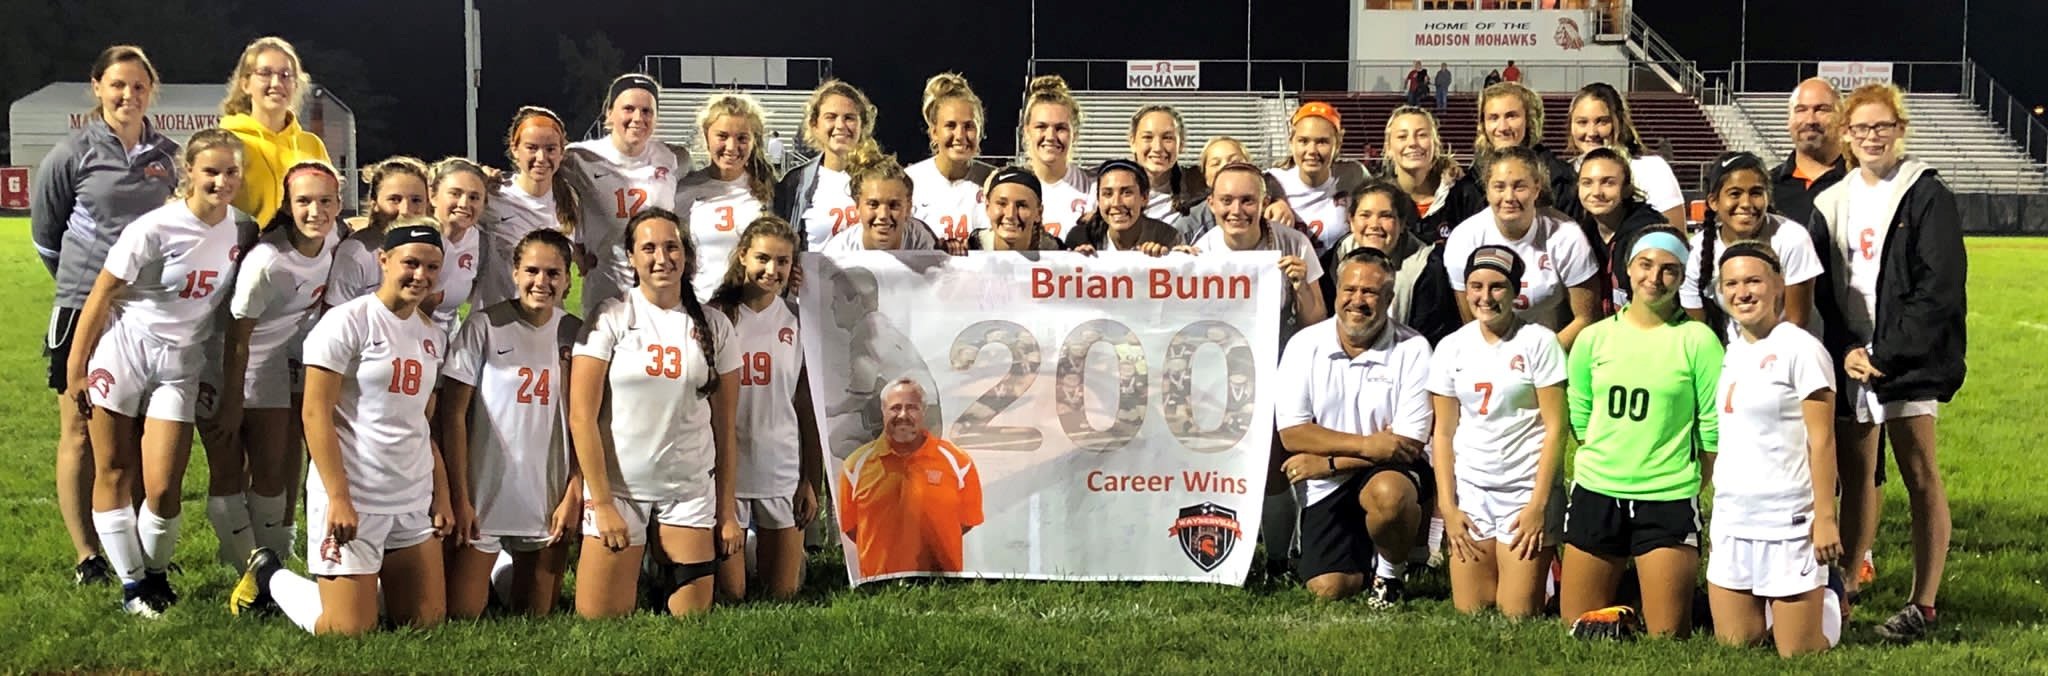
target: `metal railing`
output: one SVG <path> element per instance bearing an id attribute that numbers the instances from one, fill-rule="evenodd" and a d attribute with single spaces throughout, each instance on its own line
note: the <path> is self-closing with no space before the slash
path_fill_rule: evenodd
<path id="1" fill-rule="evenodd" d="M 1819 75 L 1819 61 L 1745 60 L 1732 63 L 1738 92 L 1791 92 L 1802 80 Z M 1970 63 L 1958 61 L 1896 61 L 1891 63 L 1893 68 L 1892 81 L 1905 91 L 1929 93 L 1964 93 L 1969 82 Z"/>
<path id="2" fill-rule="evenodd" d="M 1646 57 L 1645 62 L 1653 64 L 1668 64 L 1676 66 L 1669 71 L 1670 75 L 1678 80 L 1680 90 L 1697 98 L 1704 88 L 1705 79 L 1694 62 L 1687 60 L 1643 20 L 1631 11 L 1627 13 L 1628 34 L 1638 42 L 1638 46 Z"/>
<path id="3" fill-rule="evenodd" d="M 1335 91 L 1404 93 L 1407 74 L 1414 67 L 1414 60 L 1237 60 L 1201 60 L 1200 89 L 1208 91 Z M 1653 61 L 1636 59 L 1628 61 L 1597 62 L 1579 61 L 1516 61 L 1523 83 L 1538 91 L 1569 92 L 1591 82 L 1606 82 L 1626 91 L 1672 91 L 1664 73 L 1674 73 L 1693 88 L 1685 93 L 1697 95 L 1700 78 L 1694 61 Z M 1058 74 L 1075 90 L 1125 90 L 1127 59 L 1042 59 L 1028 63 L 1029 73 L 1035 75 Z M 1437 70 L 1448 63 L 1453 74 L 1452 92 L 1471 93 L 1482 89 L 1487 75 L 1506 66 L 1504 61 L 1438 61 L 1424 63 L 1433 93 Z"/>
<path id="4" fill-rule="evenodd" d="M 1967 83 L 1967 98 L 1974 105 L 1985 112 L 1991 121 L 2002 129 L 2006 135 L 2019 144 L 2025 155 L 2034 163 L 2048 163 L 2048 128 L 2032 112 L 2032 108 L 2017 99 L 1993 78 L 1982 70 L 1974 60 L 1966 60 L 1963 64 L 1964 78 Z"/>
<path id="5" fill-rule="evenodd" d="M 813 88 L 832 77 L 833 58 L 827 57 L 771 57 L 684 55 L 647 55 L 642 58 L 640 70 L 664 87 L 693 85 L 718 87 L 735 86 L 743 88 Z"/>

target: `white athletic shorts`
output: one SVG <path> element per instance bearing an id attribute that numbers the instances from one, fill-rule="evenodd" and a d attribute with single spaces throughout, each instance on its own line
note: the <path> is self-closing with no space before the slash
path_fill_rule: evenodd
<path id="1" fill-rule="evenodd" d="M 87 391 L 91 403 L 129 417 L 141 417 L 188 423 L 193 422 L 198 388 L 198 374 L 204 361 L 201 346 L 176 347 L 166 344 L 141 330 L 132 328 L 117 318 L 105 332 L 88 362 Z"/>
<path id="2" fill-rule="evenodd" d="M 536 552 L 553 545 L 555 540 L 548 536 L 527 536 L 482 534 L 479 538 L 468 543 L 469 546 L 483 553 L 496 554 L 501 552 L 524 553 Z"/>
<path id="3" fill-rule="evenodd" d="M 685 500 L 653 502 L 614 498 L 617 509 L 625 524 L 629 537 L 629 546 L 642 546 L 646 544 L 650 522 L 668 526 L 710 529 L 716 525 L 715 500 L 711 495 Z M 586 492 L 582 530 L 585 537 L 600 537 L 595 513 Z"/>
<path id="4" fill-rule="evenodd" d="M 1726 535 L 1713 535 L 1706 575 L 1708 583 L 1730 590 L 1745 591 L 1755 596 L 1770 598 L 1793 597 L 1826 585 L 1827 566 L 1818 561 L 1810 537 L 1781 540 L 1755 540 Z"/>
<path id="5" fill-rule="evenodd" d="M 1917 400 L 1885 403 L 1880 402 L 1875 392 L 1857 381 L 1849 380 L 1844 383 L 1842 401 L 1850 402 L 1857 422 L 1865 424 L 1878 424 L 1889 421 L 1920 416 L 1938 416 L 1939 402 L 1934 400 Z"/>
<path id="6" fill-rule="evenodd" d="M 386 552 L 414 547 L 436 537 L 428 510 L 401 514 L 382 514 L 358 513 L 357 537 L 346 544 L 337 546 L 327 534 L 326 506 L 322 501 L 313 500 L 307 502 L 308 539 L 306 557 L 308 574 L 319 576 L 365 575 L 380 573 Z"/>
<path id="7" fill-rule="evenodd" d="M 741 528 L 755 530 L 772 530 L 794 528 L 796 523 L 792 499 L 787 497 L 781 498 L 741 498 L 737 500 L 737 521 Z"/>
<path id="8" fill-rule="evenodd" d="M 1507 489 L 1485 488 L 1460 480 L 1457 484 L 1458 507 L 1471 520 L 1475 532 L 1470 535 L 1475 541 L 1494 540 L 1501 544 L 1511 545 L 1517 540 L 1511 529 L 1533 496 L 1533 489 Z M 1566 502 L 1561 489 L 1553 489 L 1547 508 L 1544 529 L 1551 544 L 1561 543 Z"/>
<path id="9" fill-rule="evenodd" d="M 296 394 L 303 392 L 303 367 L 297 357 L 288 357 L 282 354 L 267 356 L 253 354 L 245 372 L 243 410 L 260 409 L 289 409 Z M 204 361 L 200 374 L 195 409 L 196 415 L 201 418 L 211 418 L 216 414 L 224 375 L 224 366 L 216 360 L 209 358 Z"/>

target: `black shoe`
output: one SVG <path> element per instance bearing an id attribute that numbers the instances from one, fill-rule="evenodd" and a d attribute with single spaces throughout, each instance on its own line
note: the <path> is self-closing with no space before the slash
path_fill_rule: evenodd
<path id="1" fill-rule="evenodd" d="M 1389 609 L 1399 604 L 1405 597 L 1404 583 L 1400 578 L 1392 577 L 1376 577 L 1373 581 L 1367 597 L 1367 604 L 1371 607 L 1377 609 Z"/>
<path id="2" fill-rule="evenodd" d="M 1910 643 L 1926 638 L 1934 628 L 1935 620 L 1925 614 L 1919 606 L 1909 604 L 1876 628 L 1876 633 L 1887 640 L 1902 643 Z"/>
<path id="3" fill-rule="evenodd" d="M 252 552 L 244 566 L 244 571 L 231 591 L 228 604 L 231 614 L 239 616 L 246 611 L 261 613 L 275 608 L 275 603 L 269 592 L 268 583 L 270 576 L 282 567 L 282 563 L 273 550 L 259 547 Z"/>
<path id="4" fill-rule="evenodd" d="M 74 567 L 74 583 L 79 586 L 92 585 L 103 585 L 111 583 L 114 579 L 110 565 L 103 556 L 96 554 L 76 563 Z"/>
<path id="5" fill-rule="evenodd" d="M 154 595 L 157 601 L 161 603 L 160 612 L 179 601 L 179 597 L 168 580 L 168 571 L 158 571 L 152 572 L 146 571 L 143 582 Z"/>
<path id="6" fill-rule="evenodd" d="M 123 609 L 131 614 L 150 619 L 160 618 L 177 600 L 176 594 L 170 587 L 165 573 L 159 571 L 147 573 L 144 580 L 123 584 Z"/>

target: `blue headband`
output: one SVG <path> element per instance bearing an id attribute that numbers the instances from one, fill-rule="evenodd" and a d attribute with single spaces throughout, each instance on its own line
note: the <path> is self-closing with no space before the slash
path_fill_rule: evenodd
<path id="1" fill-rule="evenodd" d="M 1637 238 L 1631 250 L 1628 260 L 1632 260 L 1646 251 L 1653 249 L 1663 250 L 1672 254 L 1681 262 L 1688 258 L 1687 245 L 1675 235 L 1668 232 L 1657 231 L 1644 234 Z"/>

